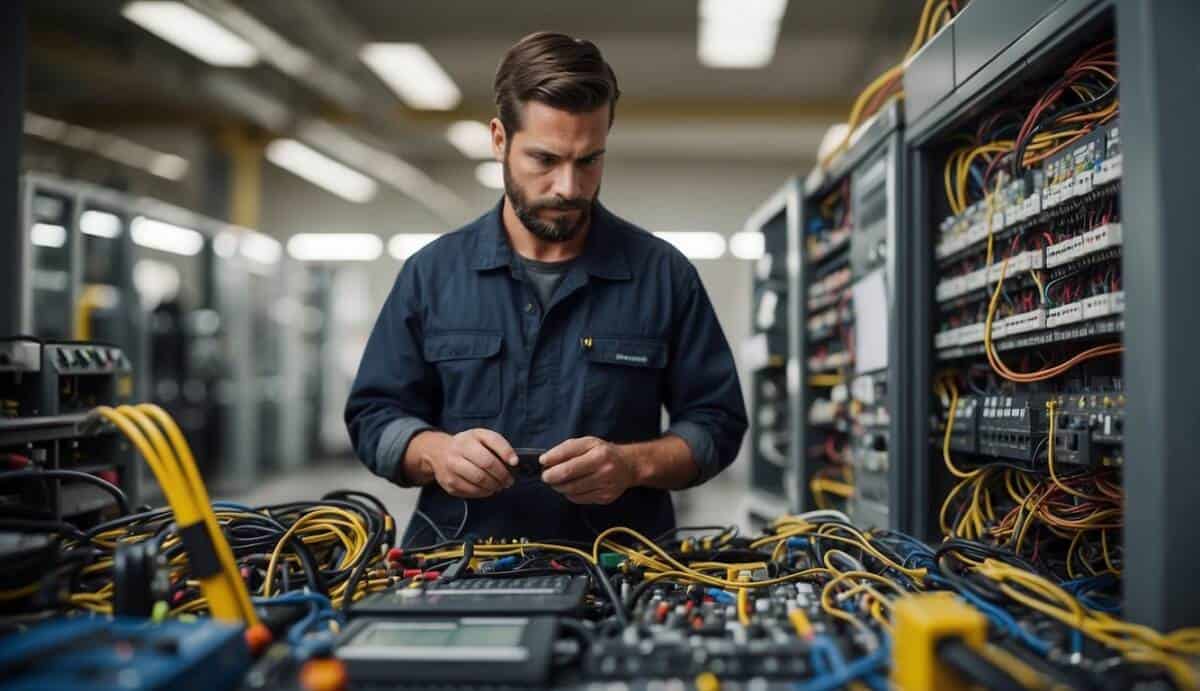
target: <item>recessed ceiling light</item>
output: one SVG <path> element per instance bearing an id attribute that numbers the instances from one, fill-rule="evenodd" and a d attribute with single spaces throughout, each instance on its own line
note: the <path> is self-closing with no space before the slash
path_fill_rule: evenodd
<path id="1" fill-rule="evenodd" d="M 461 102 L 461 93 L 451 78 L 424 47 L 415 43 L 371 43 L 363 46 L 360 52 L 360 59 L 411 108 L 425 110 L 451 110 Z"/>
<path id="2" fill-rule="evenodd" d="M 278 139 L 271 142 L 266 149 L 266 157 L 274 164 L 288 170 L 294 174 L 349 201 L 363 203 L 372 199 L 377 191 L 377 185 L 372 179 L 345 165 L 297 141 L 289 139 Z"/>
<path id="3" fill-rule="evenodd" d="M 81 213 L 80 224 L 80 230 L 84 234 L 96 237 L 111 239 L 120 235 L 122 228 L 120 218 L 114 214 L 104 211 L 91 209 Z"/>
<path id="4" fill-rule="evenodd" d="M 504 189 L 504 178 L 503 167 L 501 163 L 496 161 L 487 161 L 479 164 L 475 170 L 475 177 L 480 184 L 491 189 Z"/>
<path id="5" fill-rule="evenodd" d="M 656 236 L 672 244 L 690 259 L 717 259 L 724 255 L 726 247 L 725 238 L 720 234 L 715 232 L 699 231 L 679 231 L 677 232 L 663 232 L 655 233 Z"/>
<path id="6" fill-rule="evenodd" d="M 383 249 L 382 240 L 374 234 L 356 233 L 305 233 L 292 236 L 287 243 L 287 249 L 290 256 L 298 261 L 317 262 L 373 261 L 381 256 Z"/>
<path id="7" fill-rule="evenodd" d="M 491 131 L 488 125 L 478 121 L 466 120 L 453 123 L 446 129 L 446 136 L 450 143 L 466 157 L 474 159 L 489 159 L 493 157 L 491 137 Z"/>
<path id="8" fill-rule="evenodd" d="M 198 231 L 145 217 L 136 217 L 131 224 L 131 235 L 134 243 L 147 248 L 185 256 L 197 255 L 203 248 L 204 238 Z"/>
<path id="9" fill-rule="evenodd" d="M 442 234 L 434 233 L 401 233 L 393 236 L 389 241 L 388 246 L 389 254 L 395 259 L 403 261 L 410 257 L 422 248 L 438 238 Z"/>
<path id="10" fill-rule="evenodd" d="M 738 259 L 757 260 L 763 256 L 765 248 L 765 239 L 763 233 L 756 231 L 742 231 L 732 235 L 729 240 L 729 252 Z"/>
<path id="11" fill-rule="evenodd" d="M 58 224 L 40 223 L 36 223 L 32 225 L 30 232 L 30 238 L 33 245 L 45 248 L 60 248 L 65 245 L 67 235 L 65 227 Z"/>
<path id="12" fill-rule="evenodd" d="M 699 27 L 698 58 L 707 67 L 730 69 L 751 69 L 765 67 L 773 58 L 778 40 L 780 25 L 788 0 L 699 0 Z"/>
<path id="13" fill-rule="evenodd" d="M 127 3 L 121 11 L 124 16 L 144 29 L 207 63 L 220 67 L 247 67 L 257 63 L 258 53 L 252 45 L 208 16 L 181 2 L 161 1 L 138 1 Z"/>

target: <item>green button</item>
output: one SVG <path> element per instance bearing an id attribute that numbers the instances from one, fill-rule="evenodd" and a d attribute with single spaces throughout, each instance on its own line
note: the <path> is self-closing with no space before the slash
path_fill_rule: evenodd
<path id="1" fill-rule="evenodd" d="M 625 560 L 625 556 L 612 552 L 601 552 L 599 562 L 601 567 L 606 568 L 617 568 Z"/>

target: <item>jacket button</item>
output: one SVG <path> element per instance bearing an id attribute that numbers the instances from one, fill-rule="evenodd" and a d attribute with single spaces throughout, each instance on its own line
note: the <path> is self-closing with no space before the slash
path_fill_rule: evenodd
<path id="1" fill-rule="evenodd" d="M 531 313 L 534 311 L 534 305 L 531 303 L 527 303 L 525 307 L 525 311 Z"/>

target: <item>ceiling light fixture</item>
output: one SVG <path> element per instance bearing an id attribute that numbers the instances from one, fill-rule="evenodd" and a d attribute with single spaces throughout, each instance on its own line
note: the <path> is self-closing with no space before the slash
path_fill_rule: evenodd
<path id="1" fill-rule="evenodd" d="M 91 209 L 83 212 L 80 218 L 80 229 L 83 234 L 108 239 L 116 238 L 122 232 L 122 226 L 120 218 L 114 214 L 108 212 Z"/>
<path id="2" fill-rule="evenodd" d="M 451 124 L 446 131 L 446 137 L 451 144 L 466 157 L 477 160 L 493 158 L 491 130 L 488 125 L 478 121 L 464 120 Z"/>
<path id="3" fill-rule="evenodd" d="M 451 110 L 461 102 L 461 92 L 447 73 L 424 47 L 415 43 L 372 43 L 364 45 L 360 51 L 360 58 L 377 76 L 411 108 L 423 110 Z"/>
<path id="4" fill-rule="evenodd" d="M 728 245 L 730 253 L 738 259 L 757 260 L 763 256 L 765 248 L 765 238 L 762 232 L 756 231 L 742 231 L 734 234 L 730 237 Z"/>
<path id="5" fill-rule="evenodd" d="M 388 252 L 394 258 L 401 261 L 406 260 L 421 249 L 441 236 L 437 233 L 400 233 L 392 237 L 388 243 Z"/>
<path id="6" fill-rule="evenodd" d="M 243 257 L 264 265 L 273 265 L 280 261 L 283 250 L 281 243 L 276 239 L 258 231 L 246 231 L 240 238 L 240 252 Z"/>
<path id="7" fill-rule="evenodd" d="M 159 37 L 201 60 L 217 67 L 249 67 L 258 61 L 258 53 L 250 43 L 204 14 L 181 2 L 165 1 L 139 1 L 127 3 L 121 11 L 126 18 Z"/>
<path id="8" fill-rule="evenodd" d="M 494 161 L 488 161 L 479 164 L 476 168 L 475 173 L 476 180 L 485 187 L 492 189 L 504 189 L 504 179 L 503 166 L 500 162 Z"/>
<path id="9" fill-rule="evenodd" d="M 382 240 L 374 234 L 354 233 L 303 233 L 292 236 L 287 243 L 287 249 L 290 256 L 298 261 L 315 262 L 373 261 L 381 256 L 383 249 Z"/>
<path id="10" fill-rule="evenodd" d="M 34 246 L 46 248 L 60 248 L 65 245 L 67 235 L 65 227 L 57 224 L 41 223 L 36 223 L 31 226 L 30 235 L 31 242 Z"/>
<path id="11" fill-rule="evenodd" d="M 278 139 L 271 142 L 266 148 L 266 156 L 272 163 L 326 190 L 351 202 L 362 203 L 369 201 L 376 195 L 377 185 L 372 179 L 295 140 L 287 139 Z"/>
<path id="12" fill-rule="evenodd" d="M 663 232 L 655 233 L 656 236 L 672 244 L 689 259 L 718 259 L 724 255 L 726 248 L 725 238 L 720 233 L 703 231 L 681 231 L 679 232 Z"/>
<path id="13" fill-rule="evenodd" d="M 781 21 L 787 7 L 787 0 L 699 0 L 699 26 L 698 57 L 701 63 L 708 67 L 726 69 L 753 69 L 765 67 L 773 59 L 779 35 Z"/>
<path id="14" fill-rule="evenodd" d="M 204 237 L 196 230 L 145 217 L 139 216 L 131 222 L 131 236 L 135 244 L 151 249 L 186 256 L 194 256 L 203 249 Z"/>

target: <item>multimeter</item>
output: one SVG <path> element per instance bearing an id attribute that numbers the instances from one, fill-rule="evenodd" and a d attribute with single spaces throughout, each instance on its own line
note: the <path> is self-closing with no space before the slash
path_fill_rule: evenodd
<path id="1" fill-rule="evenodd" d="M 486 679 L 492 683 L 541 684 L 548 680 L 554 641 L 557 631 L 557 620 L 551 617 L 460 617 L 424 618 L 367 618 L 353 621 L 340 636 L 335 654 L 346 666 L 351 682 L 468 682 Z"/>

